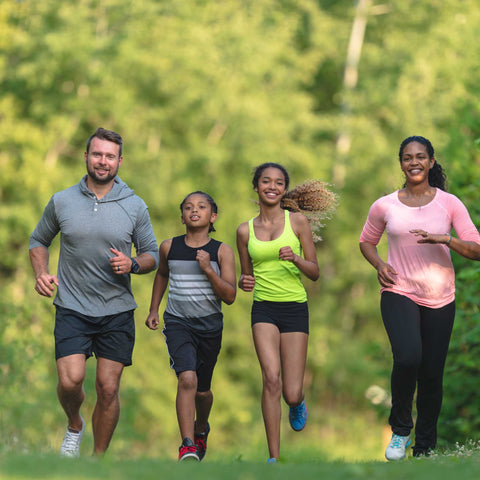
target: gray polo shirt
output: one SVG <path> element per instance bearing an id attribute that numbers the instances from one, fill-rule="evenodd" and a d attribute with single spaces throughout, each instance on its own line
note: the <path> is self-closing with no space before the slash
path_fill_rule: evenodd
<path id="1" fill-rule="evenodd" d="M 131 289 L 130 274 L 115 275 L 108 260 L 114 255 L 110 250 L 110 246 L 131 257 L 132 243 L 135 247 L 137 254 L 148 253 L 154 258 L 157 266 L 159 257 L 157 244 L 145 202 L 117 176 L 110 192 L 99 200 L 86 186 L 86 175 L 79 183 L 65 190 L 54 194 L 47 205 L 39 222 L 30 237 L 29 248 L 42 247 L 48 248 L 56 235 L 61 232 L 59 261 L 57 274 L 59 282 L 54 304 L 90 316 L 96 317 L 115 314 L 137 308 Z"/>

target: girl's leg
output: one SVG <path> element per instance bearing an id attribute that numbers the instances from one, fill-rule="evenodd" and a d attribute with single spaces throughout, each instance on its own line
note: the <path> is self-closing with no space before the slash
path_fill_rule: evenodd
<path id="1" fill-rule="evenodd" d="M 178 382 L 176 404 L 177 416 L 182 442 L 186 437 L 193 441 L 194 435 L 195 403 L 197 388 L 197 375 L 196 371 L 183 371 L 178 376 Z"/>
<path id="2" fill-rule="evenodd" d="M 255 347 L 262 371 L 263 388 L 262 397 L 262 409 L 270 458 L 274 458 L 278 459 L 280 447 L 280 430 L 281 408 L 280 402 L 282 389 L 280 355 L 280 334 L 278 329 L 275 325 L 267 323 L 255 323 L 252 328 Z"/>
<path id="3" fill-rule="evenodd" d="M 303 385 L 308 343 L 308 334 L 301 332 L 287 332 L 280 335 L 280 344 L 283 390 L 283 396 L 287 404 L 291 407 L 299 405 L 303 400 L 304 396 Z"/>
<path id="4" fill-rule="evenodd" d="M 391 345 L 393 356 L 393 366 L 391 380 L 392 406 L 389 420 L 393 433 L 400 436 L 408 436 L 413 427 L 412 406 L 417 379 L 417 373 L 422 359 L 422 347 L 420 329 L 420 307 L 407 297 L 389 292 L 383 292 L 381 299 L 381 311 L 383 320 Z"/>
<path id="5" fill-rule="evenodd" d="M 455 316 L 455 302 L 438 309 L 422 308 L 422 317 L 421 326 L 423 345 L 423 355 L 418 377 L 417 408 L 417 420 L 415 430 L 415 440 L 414 455 L 427 453 L 429 449 L 435 448 L 437 437 L 437 423 L 441 408 L 443 392 L 443 372 Z"/>

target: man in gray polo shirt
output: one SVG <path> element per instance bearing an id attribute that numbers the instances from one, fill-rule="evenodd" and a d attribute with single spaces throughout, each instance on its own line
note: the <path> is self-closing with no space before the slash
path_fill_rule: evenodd
<path id="1" fill-rule="evenodd" d="M 79 411 L 85 396 L 83 388 L 87 358 L 94 353 L 97 359 L 96 387 L 97 399 L 92 418 L 94 442 L 94 454 L 102 454 L 107 449 L 118 421 L 120 412 L 119 395 L 120 378 L 124 367 L 130 365 L 135 337 L 134 311 L 137 306 L 132 293 L 130 275 L 150 272 L 158 266 L 158 249 L 146 205 L 116 174 L 123 160 L 122 153 L 123 139 L 116 133 L 99 127 L 88 141 L 84 157 L 88 174 L 77 184 L 52 196 L 30 238 L 30 257 L 36 280 L 35 289 L 41 296 L 52 297 L 56 289 L 54 304 L 56 308 L 55 327 L 55 349 L 58 377 L 58 398 L 68 418 L 68 425 L 60 451 L 61 456 L 78 457 L 85 424 Z M 59 232 L 61 233 L 58 275 L 50 274 L 48 264 L 50 243 Z M 131 258 L 132 243 L 138 256 Z"/>

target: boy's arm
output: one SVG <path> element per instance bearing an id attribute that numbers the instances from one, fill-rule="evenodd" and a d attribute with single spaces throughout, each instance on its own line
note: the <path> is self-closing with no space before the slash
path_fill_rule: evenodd
<path id="1" fill-rule="evenodd" d="M 222 243 L 219 248 L 218 253 L 218 258 L 220 269 L 220 276 L 215 272 L 211 266 L 210 260 L 210 256 L 207 252 L 200 250 L 197 253 L 197 261 L 209 280 L 216 295 L 225 303 L 229 305 L 234 302 L 236 295 L 236 285 L 235 262 L 234 254 L 232 248 L 224 243 Z"/>
<path id="2" fill-rule="evenodd" d="M 153 286 L 149 314 L 145 322 L 146 326 L 151 329 L 154 330 L 158 329 L 159 321 L 158 309 L 168 285 L 169 277 L 169 273 L 167 257 L 171 246 L 171 238 L 161 243 L 159 250 L 159 266 L 156 273 Z"/>

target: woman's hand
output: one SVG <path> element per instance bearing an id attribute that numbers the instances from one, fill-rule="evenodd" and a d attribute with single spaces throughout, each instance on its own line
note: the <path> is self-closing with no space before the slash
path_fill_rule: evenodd
<path id="1" fill-rule="evenodd" d="M 431 234 L 425 230 L 419 229 L 413 229 L 413 230 L 408 231 L 416 236 L 420 236 L 421 238 L 417 240 L 417 243 L 422 244 L 447 244 L 451 239 L 451 235 L 447 234 Z"/>
<path id="2" fill-rule="evenodd" d="M 395 276 L 398 275 L 392 266 L 382 261 L 377 268 L 377 276 L 378 280 L 382 287 L 391 287 L 396 284 Z"/>

